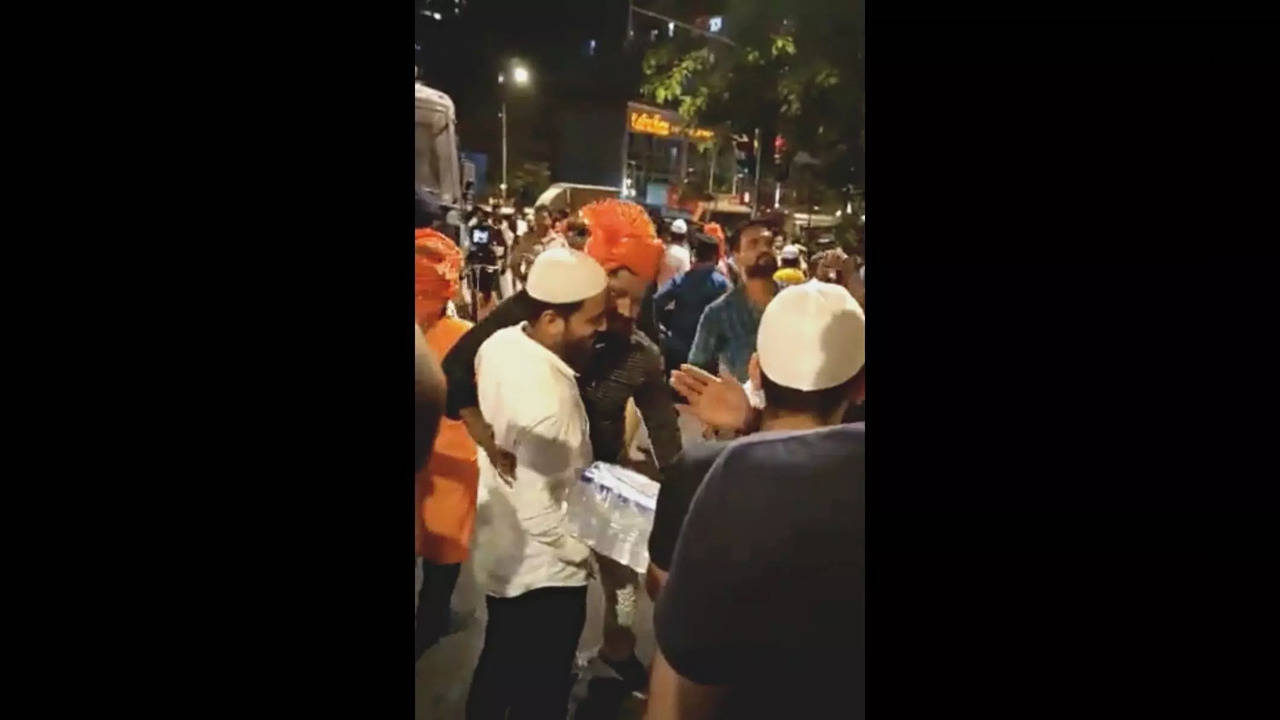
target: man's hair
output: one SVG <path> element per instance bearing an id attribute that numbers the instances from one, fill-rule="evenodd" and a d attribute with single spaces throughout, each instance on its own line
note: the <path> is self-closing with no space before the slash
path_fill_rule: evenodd
<path id="1" fill-rule="evenodd" d="M 717 241 L 713 238 L 704 234 L 696 233 L 692 235 L 693 247 L 693 256 L 694 262 L 701 263 L 714 262 L 718 259 L 719 251 L 719 247 Z"/>
<path id="2" fill-rule="evenodd" d="M 748 230 L 752 228 L 760 228 L 772 232 L 772 227 L 766 222 L 759 220 L 751 220 L 734 230 L 727 238 L 727 246 L 729 251 L 736 253 L 740 246 L 742 235 Z"/>
<path id="3" fill-rule="evenodd" d="M 537 213 L 542 212 L 547 213 L 550 217 L 551 213 L 550 208 L 544 204 L 539 204 L 534 207 L 534 211 L 535 217 Z"/>
<path id="4" fill-rule="evenodd" d="M 575 219 L 568 222 L 565 229 L 565 235 L 571 237 L 585 238 L 590 236 L 590 230 L 586 223 L 581 220 Z"/>
<path id="5" fill-rule="evenodd" d="M 524 296 L 521 300 L 524 311 L 524 320 L 534 325 L 544 312 L 550 310 L 566 320 L 580 309 L 585 301 L 558 304 L 545 302 L 534 298 L 524 290 L 520 291 Z"/>
<path id="6" fill-rule="evenodd" d="M 821 390 L 806 391 L 785 387 L 774 382 L 761 370 L 761 382 L 767 406 L 777 410 L 814 415 L 825 418 L 832 414 L 842 402 L 849 398 L 853 387 L 864 375 L 865 366 L 853 376 L 839 385 Z"/>

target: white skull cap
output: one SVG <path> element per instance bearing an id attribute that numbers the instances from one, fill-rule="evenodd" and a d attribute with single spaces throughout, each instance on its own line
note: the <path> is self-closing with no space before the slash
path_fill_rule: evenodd
<path id="1" fill-rule="evenodd" d="M 779 292 L 767 306 L 760 321 L 757 342 L 760 370 L 773 382 L 784 387 L 804 391 L 818 391 L 836 386 L 852 378 L 865 365 L 865 314 L 844 286 L 814 280 L 789 287 Z"/>
<path id="2" fill-rule="evenodd" d="M 554 304 L 572 303 L 587 299 L 604 291 L 608 283 L 608 278 L 602 267 L 592 258 L 583 252 L 567 247 L 554 247 L 538 254 L 529 271 L 526 289 L 529 295 L 539 301 Z"/>

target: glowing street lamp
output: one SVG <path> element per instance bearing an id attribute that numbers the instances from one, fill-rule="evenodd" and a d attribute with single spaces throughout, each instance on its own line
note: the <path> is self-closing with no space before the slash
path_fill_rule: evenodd
<path id="1" fill-rule="evenodd" d="M 507 115 L 504 95 L 502 102 L 501 118 L 502 122 L 502 177 L 501 190 L 502 198 L 506 200 L 507 182 L 507 134 L 506 125 Z M 512 67 L 512 78 L 515 85 L 523 87 L 528 85 L 530 80 L 530 74 L 527 68 L 517 64 Z M 505 83 L 504 73 L 500 73 L 497 82 L 501 85 Z"/>

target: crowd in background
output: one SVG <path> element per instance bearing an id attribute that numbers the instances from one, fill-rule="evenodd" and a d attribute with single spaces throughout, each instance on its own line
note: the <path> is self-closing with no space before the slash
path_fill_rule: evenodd
<path id="1" fill-rule="evenodd" d="M 468 718 L 566 717 L 574 651 L 585 622 L 586 586 L 595 577 L 604 589 L 606 608 L 599 658 L 617 677 L 575 716 L 614 717 L 627 693 L 647 693 L 647 717 L 809 717 L 835 694 L 861 709 L 865 351 L 865 262 L 828 242 L 813 248 L 783 239 L 776 223 L 750 220 L 727 232 L 716 223 L 655 219 L 635 203 L 604 199 L 571 213 L 542 207 L 523 213 L 478 209 L 457 241 L 436 229 L 439 217 L 426 210 L 415 233 L 415 317 L 422 343 L 442 371 L 444 412 L 416 483 L 415 550 L 424 567 L 415 623 L 416 658 L 467 620 L 452 616 L 449 604 L 462 562 L 472 559 L 486 595 L 487 625 L 467 704 Z M 635 469 L 661 483 L 644 577 L 584 544 L 564 527 L 564 490 L 596 459 Z M 658 652 L 648 668 L 636 657 L 633 623 L 638 591 L 654 597 Z M 692 443 L 680 431 L 680 415 L 694 417 L 705 431 Z M 849 662 L 836 668 L 825 661 L 833 647 Z"/>

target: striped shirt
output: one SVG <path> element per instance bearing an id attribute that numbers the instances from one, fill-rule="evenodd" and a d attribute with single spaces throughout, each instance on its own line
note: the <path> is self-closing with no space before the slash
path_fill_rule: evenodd
<path id="1" fill-rule="evenodd" d="M 682 444 L 677 415 L 671 393 L 667 387 L 660 353 L 656 345 L 642 333 L 633 330 L 629 339 L 624 339 L 613 333 L 601 333 L 598 337 L 591 367 L 579 377 L 579 385 L 590 423 L 588 427 L 596 459 L 616 463 L 624 451 L 626 400 L 633 398 L 647 429 L 659 468 L 665 468 L 680 453 Z"/>
<path id="2" fill-rule="evenodd" d="M 746 297 L 745 286 L 739 283 L 735 288 L 707 306 L 700 319 L 687 362 L 715 374 L 721 366 L 725 368 L 741 382 L 747 382 L 749 359 L 756 349 L 756 337 L 762 311 L 753 307 Z"/>

